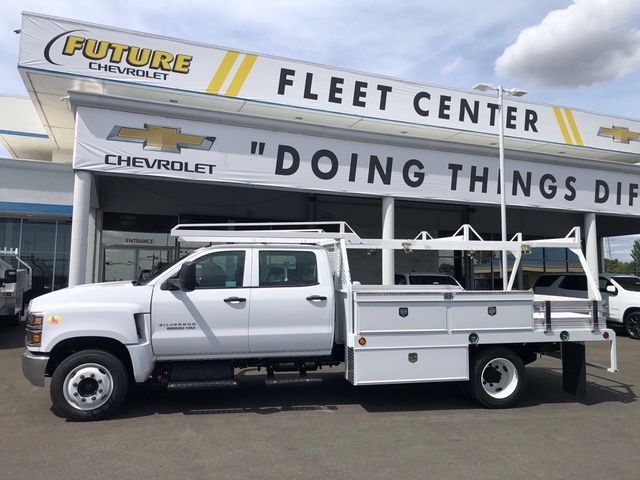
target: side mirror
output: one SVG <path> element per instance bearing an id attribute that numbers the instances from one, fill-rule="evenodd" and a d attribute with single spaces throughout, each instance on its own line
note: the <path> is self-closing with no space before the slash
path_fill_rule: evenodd
<path id="1" fill-rule="evenodd" d="M 612 285 L 608 285 L 606 288 L 606 292 L 610 293 L 611 294 L 616 295 L 618 292 L 616 287 Z"/>
<path id="2" fill-rule="evenodd" d="M 15 283 L 17 282 L 17 270 L 13 269 L 9 269 L 11 270 L 5 270 L 4 277 L 5 278 L 0 279 L 0 282 L 8 284 Z"/>
<path id="3" fill-rule="evenodd" d="M 161 285 L 161 290 L 170 290 L 193 291 L 196 286 L 196 271 L 195 264 L 191 262 L 185 262 L 181 267 L 177 277 L 168 278 Z"/>
<path id="4" fill-rule="evenodd" d="M 185 262 L 181 267 L 178 276 L 178 285 L 181 291 L 193 291 L 196 286 L 196 265 L 191 262 Z"/>

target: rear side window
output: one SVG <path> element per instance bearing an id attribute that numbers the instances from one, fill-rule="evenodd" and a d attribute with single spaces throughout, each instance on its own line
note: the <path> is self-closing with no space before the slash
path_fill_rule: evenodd
<path id="1" fill-rule="evenodd" d="M 312 252 L 298 251 L 261 251 L 259 254 L 259 286 L 297 286 L 314 285 L 318 283 L 316 255 Z"/>
<path id="2" fill-rule="evenodd" d="M 587 281 L 586 276 L 576 275 L 567 275 L 562 281 L 559 286 L 563 289 L 570 290 L 587 291 Z"/>
<path id="3" fill-rule="evenodd" d="M 544 275 L 540 277 L 539 277 L 536 282 L 534 287 L 546 287 L 550 286 L 555 282 L 558 277 L 557 275 Z"/>
<path id="4" fill-rule="evenodd" d="M 398 285 L 406 285 L 406 279 L 404 275 L 396 274 L 395 277 L 395 284 Z"/>

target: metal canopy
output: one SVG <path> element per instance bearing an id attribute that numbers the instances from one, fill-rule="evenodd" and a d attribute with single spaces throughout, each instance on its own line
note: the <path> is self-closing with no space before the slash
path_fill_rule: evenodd
<path id="1" fill-rule="evenodd" d="M 225 112 L 247 117 L 264 118 L 289 122 L 293 124 L 340 128 L 346 131 L 396 136 L 400 139 L 412 138 L 460 145 L 479 146 L 485 149 L 496 147 L 496 136 L 430 126 L 410 125 L 401 122 L 385 121 L 350 115 L 308 110 L 287 106 L 265 104 L 261 102 L 201 93 L 185 92 L 142 85 L 126 84 L 108 80 L 77 77 L 46 72 L 21 69 L 20 73 L 50 142 L 46 143 L 33 139 L 33 149 L 51 147 L 70 152 L 73 148 L 75 119 L 67 98 L 70 92 L 82 92 L 108 96 L 163 103 L 169 107 L 174 106 L 194 107 L 217 112 Z M 505 137 L 505 149 L 575 159 L 633 164 L 639 162 L 639 156 L 635 155 L 568 145 L 564 145 Z"/>

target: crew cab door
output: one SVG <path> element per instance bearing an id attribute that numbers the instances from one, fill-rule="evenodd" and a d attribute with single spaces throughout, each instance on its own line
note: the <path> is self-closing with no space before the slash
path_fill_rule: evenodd
<path id="1" fill-rule="evenodd" d="M 321 355 L 330 353 L 333 343 L 334 302 L 333 281 L 327 258 L 323 250 L 281 249 L 258 249 L 254 254 L 254 269 L 249 326 L 249 347 L 253 356 L 290 356 Z"/>
<path id="2" fill-rule="evenodd" d="M 162 357 L 217 356 L 226 357 L 249 353 L 248 336 L 250 290 L 247 286 L 251 277 L 251 249 L 231 249 L 224 251 L 208 252 L 192 261 L 196 266 L 196 288 L 190 292 L 178 290 L 162 290 L 160 281 L 154 286 L 151 311 L 152 344 L 155 355 Z"/>

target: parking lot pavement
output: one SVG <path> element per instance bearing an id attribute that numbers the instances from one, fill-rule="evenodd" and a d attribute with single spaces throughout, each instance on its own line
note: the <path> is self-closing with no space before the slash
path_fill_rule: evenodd
<path id="1" fill-rule="evenodd" d="M 254 371 L 240 372 L 241 387 L 237 390 L 171 393 L 149 386 L 134 387 L 124 407 L 110 420 L 94 423 L 74 423 L 55 416 L 51 411 L 48 390 L 31 386 L 21 375 L 20 357 L 23 350 L 23 329 L 0 327 L 0 479 L 64 479 L 90 478 L 135 479 L 262 479 L 352 478 L 509 479 L 639 479 L 636 463 L 640 446 L 640 404 L 635 396 L 640 380 L 640 342 L 621 337 L 618 345 L 620 374 L 589 368 L 588 400 L 581 402 L 562 392 L 559 360 L 545 358 L 529 366 L 526 397 L 519 408 L 497 411 L 482 409 L 466 395 L 463 383 L 366 387 L 348 386 L 340 369 L 324 369 L 320 374 L 324 381 L 322 385 L 268 388 Z M 589 347 L 589 359 L 603 364 L 608 358 L 605 344 Z"/>

